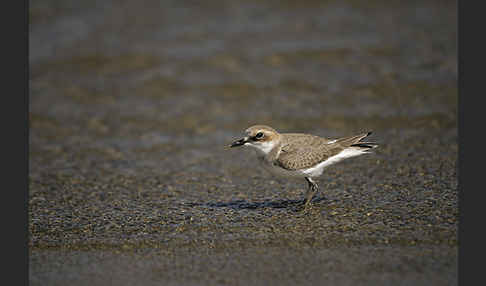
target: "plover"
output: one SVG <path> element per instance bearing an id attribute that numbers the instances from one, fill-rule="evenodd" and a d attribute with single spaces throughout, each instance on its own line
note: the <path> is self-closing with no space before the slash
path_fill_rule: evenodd
<path id="1" fill-rule="evenodd" d="M 308 184 L 307 197 L 305 203 L 306 208 L 318 191 L 318 185 L 313 179 L 323 174 L 324 169 L 345 159 L 369 153 L 371 149 L 376 148 L 378 144 L 370 142 L 362 142 L 361 140 L 370 135 L 371 131 L 353 136 L 334 139 L 332 140 L 309 134 L 297 133 L 280 133 L 268 126 L 262 125 L 254 125 L 245 130 L 248 135 L 232 143 L 229 147 L 248 146 L 255 148 L 258 160 L 266 170 L 275 175 L 288 178 L 305 178 Z"/>

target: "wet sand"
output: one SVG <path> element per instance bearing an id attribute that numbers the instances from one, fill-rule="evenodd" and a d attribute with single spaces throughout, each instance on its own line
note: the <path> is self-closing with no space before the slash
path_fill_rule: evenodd
<path id="1" fill-rule="evenodd" d="M 30 2 L 29 53 L 29 277 L 30 285 L 447 285 L 457 285 L 457 248 L 458 204 L 457 177 L 457 20 L 455 3 L 436 1 L 372 1 L 365 5 L 358 1 L 309 1 L 302 4 L 292 1 L 212 1 L 203 5 L 191 2 L 125 1 L 64 1 Z M 370 139 L 381 144 L 374 154 L 353 158 L 331 167 L 319 178 L 320 194 L 310 210 L 302 210 L 306 181 L 273 178 L 256 165 L 252 149 L 224 150 L 225 145 L 242 135 L 245 128 L 256 123 L 269 125 L 282 132 L 304 132 L 332 138 L 373 130 Z"/>

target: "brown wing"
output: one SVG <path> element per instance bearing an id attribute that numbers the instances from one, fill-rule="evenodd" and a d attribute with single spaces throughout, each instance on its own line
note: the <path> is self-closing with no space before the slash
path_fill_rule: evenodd
<path id="1" fill-rule="evenodd" d="M 332 141 L 321 137 L 305 134 L 285 134 L 282 144 L 282 149 L 280 154 L 276 161 L 277 164 L 283 168 L 289 170 L 296 170 L 311 167 L 339 153 L 343 150 L 358 142 L 369 134 L 369 133 L 337 139 L 335 142 L 331 143 Z"/>
<path id="2" fill-rule="evenodd" d="M 342 149 L 337 149 L 335 144 L 327 144 L 330 140 L 316 136 L 305 134 L 285 134 L 280 154 L 276 161 L 278 165 L 287 170 L 296 170 L 304 168 L 308 168 L 323 161 L 329 157 L 342 151 Z"/>

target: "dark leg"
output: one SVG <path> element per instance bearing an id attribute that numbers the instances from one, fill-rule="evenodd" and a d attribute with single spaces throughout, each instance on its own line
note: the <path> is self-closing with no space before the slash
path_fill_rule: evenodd
<path id="1" fill-rule="evenodd" d="M 309 205 L 314 196 L 317 192 L 318 190 L 318 186 L 316 182 L 314 181 L 309 177 L 305 177 L 305 178 L 308 183 L 308 188 L 309 186 L 307 197 L 305 204 L 306 208 Z"/>

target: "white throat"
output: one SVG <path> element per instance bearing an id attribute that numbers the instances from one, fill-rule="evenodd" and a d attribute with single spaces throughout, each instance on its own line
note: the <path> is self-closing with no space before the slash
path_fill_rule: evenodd
<path id="1" fill-rule="evenodd" d="M 275 141 L 268 141 L 266 142 L 257 142 L 251 143 L 249 142 L 245 143 L 245 145 L 253 147 L 260 153 L 263 155 L 266 155 L 271 152 L 274 147 L 275 147 L 276 143 Z"/>

